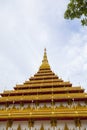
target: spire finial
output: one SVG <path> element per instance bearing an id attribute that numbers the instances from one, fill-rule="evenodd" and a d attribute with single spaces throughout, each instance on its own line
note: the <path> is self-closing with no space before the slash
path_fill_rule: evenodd
<path id="1" fill-rule="evenodd" d="M 47 57 L 46 48 L 44 50 L 44 54 L 42 62 L 48 63 Z"/>
<path id="2" fill-rule="evenodd" d="M 50 68 L 50 66 L 48 62 L 46 50 L 46 48 L 44 48 L 44 54 L 41 66 L 39 67 L 42 68 Z"/>
<path id="3" fill-rule="evenodd" d="M 44 52 L 46 52 L 46 48 L 44 48 Z"/>

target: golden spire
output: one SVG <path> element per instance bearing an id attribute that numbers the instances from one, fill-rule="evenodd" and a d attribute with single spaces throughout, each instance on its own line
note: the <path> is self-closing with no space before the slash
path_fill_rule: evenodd
<path id="1" fill-rule="evenodd" d="M 50 68 L 50 66 L 48 62 L 46 50 L 46 47 L 44 50 L 44 54 L 41 66 L 40 65 L 40 69 L 46 69 Z"/>

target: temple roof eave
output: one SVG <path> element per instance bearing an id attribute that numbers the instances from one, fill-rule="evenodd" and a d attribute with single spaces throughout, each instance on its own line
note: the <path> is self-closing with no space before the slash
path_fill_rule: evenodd
<path id="1" fill-rule="evenodd" d="M 81 99 L 85 99 L 83 100 L 87 99 L 87 94 L 83 93 L 77 93 L 79 94 L 75 93 L 74 94 L 68 93 L 70 94 L 47 94 L 43 95 L 45 94 L 41 95 L 36 95 L 38 96 L 34 95 L 33 96 L 31 95 L 26 95 L 25 97 L 25 95 L 21 97 L 22 96 L 15 96 L 1 97 L 0 99 L 0 103 L 5 102 L 3 103 L 8 102 L 16 101 L 14 102 L 19 101 L 30 101 L 34 100 L 32 101 L 37 100 L 35 101 L 39 100 L 37 101 L 42 101 L 46 100 L 44 101 L 48 100 L 52 100 L 53 99 L 58 101 L 59 100 L 64 100 L 62 99 L 66 100 L 73 99 L 71 100 L 75 99 L 73 100 L 79 99 L 77 100 Z"/>
<path id="2" fill-rule="evenodd" d="M 84 118 L 87 119 L 87 108 L 81 109 L 76 109 L 72 108 L 74 109 L 65 108 L 64 110 L 64 108 L 62 109 L 57 110 L 59 109 L 46 109 L 42 110 L 38 109 L 34 110 L 36 109 L 31 110 L 33 109 L 29 110 L 31 109 L 24 109 L 20 111 L 16 109 L 10 110 L 4 111 L 6 110 L 0 110 L 0 120 L 7 119 L 42 119 L 40 118 L 45 119 L 43 118 L 50 119 L 54 118 L 61 119 L 73 119 L 77 118 L 84 119 Z"/>
<path id="3" fill-rule="evenodd" d="M 50 93 L 54 92 L 58 93 L 61 92 L 62 93 L 67 92 L 65 93 L 69 92 L 71 93 L 75 92 L 79 92 L 77 93 L 85 92 L 83 91 L 85 90 L 80 87 L 69 87 L 65 88 L 64 86 L 64 88 L 62 87 L 60 88 L 48 88 L 34 89 L 28 89 L 27 91 L 25 90 L 8 90 L 10 91 L 7 90 L 0 94 L 1 96 L 8 95 L 6 96 L 13 95 L 13 93 L 16 97 L 17 94 L 21 94 L 21 95 L 25 94 L 29 94 L 36 93 L 37 96 L 37 90 L 39 95 L 39 93 L 45 93 L 50 92 Z"/>

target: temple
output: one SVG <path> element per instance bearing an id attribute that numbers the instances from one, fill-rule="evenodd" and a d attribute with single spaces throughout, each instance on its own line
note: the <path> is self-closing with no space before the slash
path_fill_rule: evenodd
<path id="1" fill-rule="evenodd" d="M 87 94 L 84 90 L 84 89 L 79 86 L 73 86 L 71 85 L 73 84 L 68 81 L 64 81 L 60 78 L 52 71 L 48 61 L 47 56 L 46 49 L 44 49 L 44 54 L 42 62 L 39 68 L 37 73 L 22 84 L 17 84 L 14 88 L 13 90 L 7 90 L 2 93 L 0 93 L 0 130 L 87 130 Z"/>

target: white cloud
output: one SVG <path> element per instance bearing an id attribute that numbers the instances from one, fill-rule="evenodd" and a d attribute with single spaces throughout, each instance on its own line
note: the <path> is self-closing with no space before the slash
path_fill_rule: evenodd
<path id="1" fill-rule="evenodd" d="M 66 55 L 67 61 L 65 66 L 65 70 L 67 70 L 67 74 L 73 82 L 78 83 L 78 82 L 82 84 L 83 87 L 84 85 L 87 90 L 87 83 L 86 78 L 87 80 L 87 73 L 86 75 L 87 69 L 87 41 L 86 37 L 87 35 L 87 31 L 85 28 L 84 32 L 82 28 L 79 32 L 75 33 L 72 34 L 70 40 L 69 38 L 69 42 L 65 48 L 66 52 L 67 52 Z"/>
<path id="2" fill-rule="evenodd" d="M 37 71 L 42 59 L 43 55 L 43 50 L 46 46 L 47 49 L 49 62 L 51 65 L 53 70 L 60 75 L 65 79 L 67 79 L 67 77 L 70 77 L 70 80 L 74 82 L 74 84 L 81 81 L 81 83 L 87 90 L 86 85 L 86 81 L 83 81 L 87 78 L 86 74 L 87 68 L 87 42 L 86 38 L 87 36 L 87 32 L 86 28 L 81 27 L 79 23 L 79 21 L 68 21 L 63 19 L 64 12 L 66 8 L 66 6 L 69 0 L 64 0 L 60 1 L 56 0 L 28 0 L 22 1 L 24 0 L 6 1 L 4 0 L 4 2 L 0 1 L 0 78 L 1 76 L 0 81 L 1 91 L 6 88 L 7 89 L 12 89 L 14 85 L 18 82 L 22 82 Z"/>

